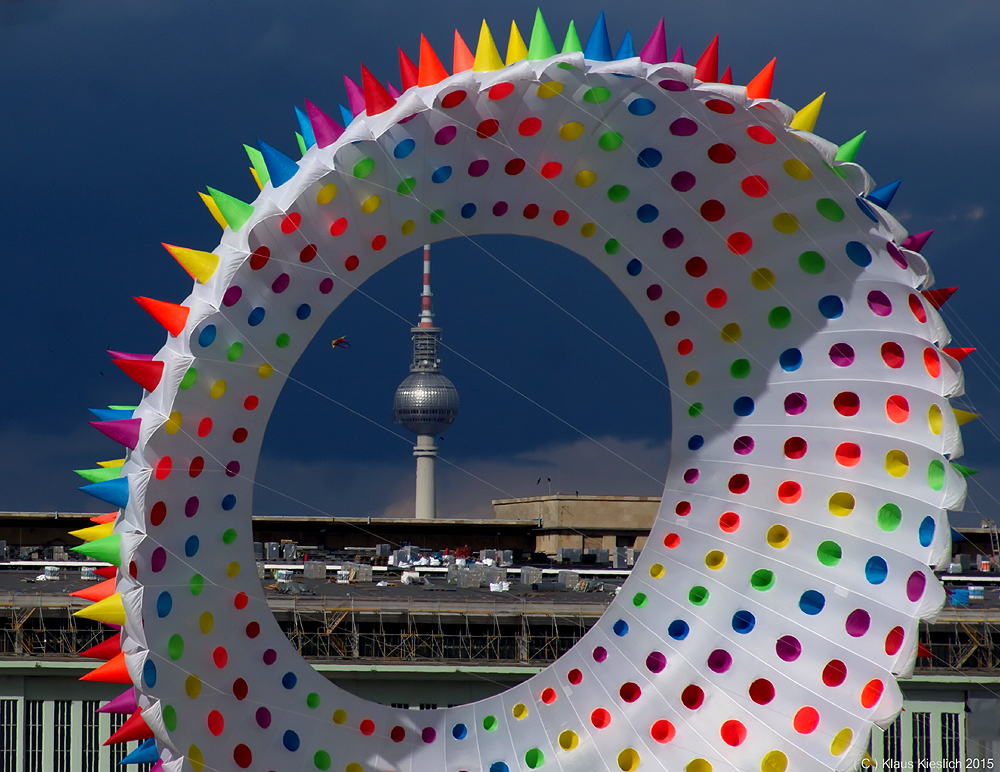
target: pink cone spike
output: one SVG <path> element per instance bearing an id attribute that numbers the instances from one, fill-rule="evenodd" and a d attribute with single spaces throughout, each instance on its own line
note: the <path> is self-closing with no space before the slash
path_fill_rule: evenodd
<path id="1" fill-rule="evenodd" d="M 398 99 L 401 95 L 401 93 L 392 83 L 387 81 L 386 86 L 388 92 L 394 99 Z"/>
<path id="2" fill-rule="evenodd" d="M 126 691 L 111 700 L 106 704 L 96 709 L 97 713 L 108 713 L 131 714 L 135 712 L 137 705 L 136 694 L 134 688 L 130 686 Z"/>
<path id="3" fill-rule="evenodd" d="M 149 361 L 153 359 L 154 355 L 150 354 L 135 354 L 110 350 L 106 351 L 113 359 L 126 360 Z"/>
<path id="4" fill-rule="evenodd" d="M 678 46 L 674 55 L 670 62 L 674 63 L 684 63 L 684 55 L 682 46 Z"/>
<path id="5" fill-rule="evenodd" d="M 344 75 L 344 82 L 348 94 L 350 110 L 355 117 L 363 113 L 366 109 L 364 92 L 359 85 L 346 75 Z"/>
<path id="6" fill-rule="evenodd" d="M 124 446 L 134 450 L 138 443 L 141 419 L 132 418 L 128 419 L 105 421 L 93 421 L 88 423 L 104 434 Z"/>
<path id="7" fill-rule="evenodd" d="M 317 144 L 321 148 L 327 147 L 337 141 L 344 132 L 344 128 L 308 100 L 305 101 L 308 116 L 312 125 Z"/>
<path id="8" fill-rule="evenodd" d="M 667 62 L 667 54 L 665 36 L 664 20 L 661 18 L 649 39 L 640 52 L 640 60 L 649 64 L 658 64 Z"/>
<path id="9" fill-rule="evenodd" d="M 921 251 L 934 231 L 934 229 L 910 235 L 905 238 L 901 245 L 904 248 L 917 252 Z"/>

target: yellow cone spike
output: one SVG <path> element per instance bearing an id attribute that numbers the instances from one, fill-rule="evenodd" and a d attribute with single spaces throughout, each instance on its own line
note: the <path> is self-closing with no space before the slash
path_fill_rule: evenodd
<path id="1" fill-rule="evenodd" d="M 199 195 L 204 203 L 211 213 L 214 218 L 223 229 L 227 228 L 228 224 L 215 202 L 210 195 L 199 192 Z"/>
<path id="2" fill-rule="evenodd" d="M 796 113 L 789 127 L 793 129 L 813 132 L 825 97 L 825 91 L 822 94 Z"/>
<path id="3" fill-rule="evenodd" d="M 111 535 L 113 532 L 114 523 L 110 522 L 72 531 L 68 534 L 86 542 L 93 541 Z"/>
<path id="4" fill-rule="evenodd" d="M 506 65 L 510 65 L 518 61 L 526 59 L 528 55 L 528 49 L 514 21 L 512 21 L 511 28 L 506 57 Z"/>
<path id="5" fill-rule="evenodd" d="M 980 417 L 980 414 L 970 412 L 955 408 L 952 408 L 959 426 L 964 425 Z"/>
<path id="6" fill-rule="evenodd" d="M 125 624 L 126 616 L 121 593 L 116 593 L 108 597 L 74 613 L 75 616 L 108 624 L 112 624 L 121 626 Z"/>
<path id="7" fill-rule="evenodd" d="M 125 459 L 117 459 L 113 460 L 97 462 L 98 466 L 106 468 L 122 467 L 124 463 Z"/>
<path id="8" fill-rule="evenodd" d="M 473 72 L 487 72 L 502 69 L 504 64 L 485 19 L 482 23 L 473 66 Z"/>
<path id="9" fill-rule="evenodd" d="M 219 256 L 213 253 L 175 246 L 163 243 L 163 245 L 170 253 L 191 276 L 203 284 L 207 283 L 213 276 L 219 265 Z"/>
<path id="10" fill-rule="evenodd" d="M 259 189 L 262 191 L 263 185 L 257 172 L 253 167 L 250 167 L 250 171 Z"/>

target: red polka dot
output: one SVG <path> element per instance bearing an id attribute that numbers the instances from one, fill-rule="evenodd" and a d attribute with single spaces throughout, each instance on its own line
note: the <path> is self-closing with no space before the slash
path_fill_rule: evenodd
<path id="1" fill-rule="evenodd" d="M 479 138 L 483 139 L 491 137 L 499 130 L 499 124 L 497 120 L 493 119 L 485 119 L 477 127 L 476 133 Z"/>
<path id="2" fill-rule="evenodd" d="M 228 662 L 228 653 L 226 649 L 220 646 L 213 651 L 213 660 L 216 667 L 220 669 L 225 668 Z"/>
<path id="3" fill-rule="evenodd" d="M 837 446 L 835 453 L 835 458 L 838 464 L 845 467 L 854 467 L 860 462 L 861 456 L 861 448 L 855 443 L 845 442 Z"/>
<path id="4" fill-rule="evenodd" d="M 807 451 L 807 443 L 805 439 L 797 436 L 786 439 L 784 446 L 784 454 L 787 458 L 794 459 L 799 459 L 803 457 Z"/>
<path id="5" fill-rule="evenodd" d="M 681 501 L 676 505 L 675 509 L 675 513 L 679 516 L 687 516 L 691 510 L 691 506 L 689 502 L 685 501 Z"/>
<path id="6" fill-rule="evenodd" d="M 663 542 L 665 547 L 672 549 L 676 548 L 680 543 L 681 539 L 678 534 L 673 532 L 666 535 Z"/>
<path id="7" fill-rule="evenodd" d="M 232 688 L 233 693 L 237 700 L 243 701 L 248 695 L 248 684 L 243 678 L 237 678 L 234 682 Z"/>
<path id="8" fill-rule="evenodd" d="M 767 129 L 762 126 L 751 126 L 747 128 L 746 132 L 750 138 L 759 143 L 768 145 L 773 144 L 776 140 L 775 136 Z"/>
<path id="9" fill-rule="evenodd" d="M 873 679 L 866 684 L 862 691 L 860 699 L 862 706 L 867 709 L 873 708 L 879 702 L 884 690 L 884 685 L 882 681 L 877 679 Z"/>
<path id="10" fill-rule="evenodd" d="M 257 637 L 260 632 L 260 626 L 258 622 L 254 621 L 249 623 L 246 627 L 245 630 L 247 637 L 252 639 Z"/>
<path id="11" fill-rule="evenodd" d="M 544 179 L 552 179 L 558 176 L 562 171 L 562 164 L 558 162 L 552 162 L 545 163 L 540 172 Z"/>
<path id="12" fill-rule="evenodd" d="M 900 424 L 905 422 L 909 416 L 909 407 L 907 399 L 900 395 L 891 395 L 886 402 L 886 413 L 888 418 L 894 423 Z"/>
<path id="13" fill-rule="evenodd" d="M 891 368 L 896 369 L 900 368 L 904 364 L 905 358 L 904 353 L 900 345 L 894 342 L 885 342 L 881 348 L 881 355 L 885 364 Z"/>
<path id="14" fill-rule="evenodd" d="M 137 579 L 138 570 L 135 561 L 130 561 L 128 567 L 128 573 L 133 579 Z"/>
<path id="15" fill-rule="evenodd" d="M 750 486 L 750 480 L 747 474 L 736 474 L 731 477 L 728 484 L 728 487 L 731 493 L 740 494 L 746 493 Z"/>
<path id="16" fill-rule="evenodd" d="M 916 319 L 921 323 L 926 323 L 927 317 L 924 307 L 919 297 L 915 294 L 910 294 L 908 301 L 910 310 Z"/>
<path id="17" fill-rule="evenodd" d="M 522 121 L 518 127 L 518 133 L 523 137 L 534 136 L 541 129 L 542 123 L 539 118 L 532 116 Z"/>
<path id="18" fill-rule="evenodd" d="M 568 222 L 569 218 L 569 213 L 564 210 L 557 210 L 553 216 L 553 223 L 558 226 L 563 226 Z"/>
<path id="19" fill-rule="evenodd" d="M 691 684 L 684 688 L 681 695 L 681 702 L 689 709 L 694 710 L 700 707 L 704 700 L 704 693 L 702 689 L 696 685 Z"/>
<path id="20" fill-rule="evenodd" d="M 677 350 L 680 355 L 687 355 L 691 353 L 693 349 L 693 343 L 688 339 L 682 339 L 677 345 Z"/>
<path id="21" fill-rule="evenodd" d="M 769 188 L 768 184 L 764 178 L 758 175 L 753 175 L 743 179 L 741 183 L 741 189 L 747 195 L 754 198 L 760 198 L 764 196 L 769 192 Z"/>
<path id="22" fill-rule="evenodd" d="M 313 260 L 316 256 L 318 251 L 316 246 L 314 244 L 310 244 L 303 248 L 300 252 L 299 258 L 302 263 L 307 263 Z"/>
<path id="23" fill-rule="evenodd" d="M 253 252 L 250 258 L 250 265 L 252 270 L 259 270 L 265 266 L 269 260 L 270 254 L 269 248 L 265 246 L 261 246 Z"/>
<path id="24" fill-rule="evenodd" d="M 841 415 L 848 417 L 854 416 L 859 412 L 860 406 L 860 400 L 857 394 L 850 392 L 841 392 L 834 399 L 833 404 L 837 412 Z"/>
<path id="25" fill-rule="evenodd" d="M 884 646 L 886 655 L 894 656 L 900 649 L 904 640 L 905 634 L 903 627 L 898 626 L 890 630 L 886 637 Z"/>
<path id="26" fill-rule="evenodd" d="M 285 216 L 282 220 L 280 226 L 281 232 L 287 235 L 296 231 L 300 226 L 302 218 L 301 213 L 293 212 Z"/>
<path id="27" fill-rule="evenodd" d="M 806 706 L 799 709 L 796 713 L 793 719 L 793 728 L 800 734 L 808 734 L 814 731 L 817 727 L 819 723 L 819 715 L 817 710 L 810 706 Z"/>
<path id="28" fill-rule="evenodd" d="M 753 243 L 751 237 L 747 234 L 743 232 L 736 232 L 727 237 L 727 245 L 730 251 L 738 255 L 743 255 L 750 251 Z"/>
<path id="29" fill-rule="evenodd" d="M 347 271 L 353 271 L 357 269 L 359 265 L 359 258 L 355 255 L 350 255 L 345 259 L 344 264 Z"/>
<path id="30" fill-rule="evenodd" d="M 932 348 L 929 347 L 924 349 L 923 356 L 924 365 L 929 375 L 933 378 L 939 377 L 941 370 L 939 354 Z"/>
<path id="31" fill-rule="evenodd" d="M 233 433 L 233 441 L 237 443 L 243 443 L 248 437 L 248 431 L 244 428 L 241 427 L 236 429 Z"/>
<path id="32" fill-rule="evenodd" d="M 727 720 L 722 725 L 720 729 L 720 735 L 722 740 L 728 745 L 734 747 L 741 745 L 746 740 L 747 734 L 746 728 L 740 721 L 734 720 Z"/>
<path id="33" fill-rule="evenodd" d="M 728 145 L 723 143 L 719 143 L 710 147 L 708 151 L 709 158 L 714 162 L 720 164 L 727 164 L 736 159 L 736 153 L 735 149 Z"/>
<path id="34" fill-rule="evenodd" d="M 801 498 L 802 492 L 802 487 L 797 481 L 784 481 L 779 486 L 777 492 L 777 497 L 782 503 L 789 504 L 795 503 Z"/>
<path id="35" fill-rule="evenodd" d="M 551 704 L 555 702 L 557 698 L 557 694 L 555 690 L 551 688 L 547 688 L 542 691 L 541 695 L 541 699 L 543 703 L 547 705 Z"/>
<path id="36" fill-rule="evenodd" d="M 700 212 L 703 218 L 710 222 L 716 222 L 722 219 L 725 214 L 725 208 L 723 204 L 717 200 L 712 199 L 705 202 L 701 205 Z"/>
<path id="37" fill-rule="evenodd" d="M 526 165 L 524 160 L 520 158 L 516 158 L 506 162 L 504 169 L 507 174 L 513 176 L 520 174 L 524 169 Z"/>
<path id="38" fill-rule="evenodd" d="M 725 291 L 720 288 L 714 288 L 706 294 L 706 303 L 712 308 L 717 309 L 726 305 L 728 299 Z"/>
<path id="39" fill-rule="evenodd" d="M 341 217 L 332 224 L 329 229 L 330 234 L 335 237 L 342 235 L 346 230 L 348 226 L 347 218 Z"/>
<path id="40" fill-rule="evenodd" d="M 241 768 L 245 769 L 251 766 L 252 762 L 252 753 L 248 746 L 244 744 L 239 744 L 234 748 L 233 755 L 235 763 Z"/>
<path id="41" fill-rule="evenodd" d="M 403 727 L 396 725 L 398 726 L 394 726 L 390 732 L 390 737 L 393 741 L 397 743 L 402 742 L 405 737 L 405 730 Z"/>
<path id="42" fill-rule="evenodd" d="M 198 477 L 202 472 L 204 468 L 205 462 L 203 457 L 199 456 L 193 458 L 189 466 L 189 475 L 192 479 Z"/>
<path id="43" fill-rule="evenodd" d="M 366 736 L 369 736 L 374 733 L 375 729 L 375 723 L 370 719 L 364 719 L 360 724 L 359 728 L 361 733 Z"/>
<path id="44" fill-rule="evenodd" d="M 738 514 L 732 511 L 721 514 L 719 521 L 719 527 L 723 532 L 732 533 L 738 530 L 740 526 L 740 518 Z"/>
<path id="45" fill-rule="evenodd" d="M 491 100 L 496 101 L 502 100 L 511 94 L 514 90 L 514 84 L 506 82 L 496 84 L 490 88 L 488 95 Z"/>
<path id="46" fill-rule="evenodd" d="M 247 606 L 248 602 L 248 597 L 247 593 L 241 591 L 235 596 L 234 601 L 234 605 L 236 609 L 241 610 Z"/>
<path id="47" fill-rule="evenodd" d="M 591 714 L 590 721 L 596 728 L 601 729 L 605 728 L 610 725 L 611 721 L 610 713 L 605 708 L 596 708 Z"/>
<path id="48" fill-rule="evenodd" d="M 847 674 L 847 670 L 846 666 L 842 661 L 834 659 L 827 663 L 822 673 L 822 679 L 824 684 L 829 687 L 836 687 L 840 685 L 845 681 Z"/>
<path id="49" fill-rule="evenodd" d="M 668 326 L 674 326 L 679 323 L 680 319 L 679 313 L 675 311 L 668 311 L 664 316 L 664 323 Z"/>
<path id="50" fill-rule="evenodd" d="M 765 705 L 769 703 L 774 699 L 775 691 L 773 684 L 768 679 L 757 679 L 751 683 L 747 693 L 756 704 Z"/>
<path id="51" fill-rule="evenodd" d="M 386 246 L 387 240 L 386 236 L 380 234 L 372 240 L 371 246 L 374 251 L 380 251 Z"/>
<path id="52" fill-rule="evenodd" d="M 653 723 L 650 730 L 650 734 L 654 740 L 660 743 L 668 743 L 675 737 L 676 731 L 673 725 L 669 720 L 661 719 Z"/>
<path id="53" fill-rule="evenodd" d="M 721 114 L 733 114 L 735 111 L 735 106 L 728 102 L 717 99 L 711 99 L 705 102 L 705 107 L 714 112 Z"/>
<path id="54" fill-rule="evenodd" d="M 159 526 L 164 520 L 167 512 L 165 503 L 162 501 L 158 501 L 152 506 L 150 514 L 150 521 L 153 526 Z"/>
<path id="55" fill-rule="evenodd" d="M 539 207 L 535 204 L 530 204 L 524 207 L 523 214 L 524 218 L 529 219 L 534 219 L 538 216 L 539 212 Z"/>
<path id="56" fill-rule="evenodd" d="M 244 404 L 244 408 L 248 410 L 253 410 L 257 407 L 259 403 L 259 398 L 253 395 L 250 395 L 245 399 Z"/>
<path id="57" fill-rule="evenodd" d="M 164 480 L 169 476 L 172 470 L 172 460 L 169 456 L 165 456 L 159 460 L 156 465 L 154 475 L 157 480 Z"/>
<path id="58" fill-rule="evenodd" d="M 630 703 L 635 702 L 641 695 L 641 689 L 635 682 L 625 682 L 620 688 L 619 693 L 621 697 L 625 702 Z"/>
<path id="59" fill-rule="evenodd" d="M 685 264 L 685 271 L 691 276 L 697 278 L 703 276 L 707 271 L 707 264 L 705 260 L 698 256 L 696 256 L 689 259 Z"/>
<path id="60" fill-rule="evenodd" d="M 582 682 L 583 677 L 582 672 L 578 669 L 573 668 L 567 675 L 567 680 L 573 685 L 577 685 Z"/>
<path id="61" fill-rule="evenodd" d="M 451 109 L 461 104 L 466 99 L 466 92 L 463 90 L 457 90 L 447 94 L 442 98 L 441 103 L 442 108 L 447 109 Z"/>

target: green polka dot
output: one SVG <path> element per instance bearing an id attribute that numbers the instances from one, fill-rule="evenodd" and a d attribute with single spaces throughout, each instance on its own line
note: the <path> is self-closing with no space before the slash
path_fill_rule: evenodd
<path id="1" fill-rule="evenodd" d="M 696 402 L 689 405 L 688 412 L 689 416 L 693 418 L 698 417 L 702 414 L 704 408 L 703 403 Z"/>
<path id="2" fill-rule="evenodd" d="M 689 592 L 689 602 L 697 606 L 702 606 L 706 604 L 710 594 L 706 587 L 700 586 L 693 586 Z"/>
<path id="3" fill-rule="evenodd" d="M 768 315 L 768 324 L 773 328 L 778 329 L 782 329 L 788 326 L 791 320 L 791 314 L 789 309 L 783 306 L 779 306 L 772 309 Z"/>
<path id="4" fill-rule="evenodd" d="M 290 336 L 286 333 L 282 333 L 277 336 L 275 341 L 275 345 L 280 348 L 284 348 L 289 346 L 290 342 Z"/>
<path id="5" fill-rule="evenodd" d="M 638 608 L 644 608 L 648 603 L 648 596 L 643 593 L 636 593 L 633 597 L 633 605 Z"/>
<path id="6" fill-rule="evenodd" d="M 410 195 L 414 190 L 416 186 L 416 180 L 412 177 L 407 177 L 398 184 L 396 191 L 398 195 L 405 196 Z"/>
<path id="7" fill-rule="evenodd" d="M 332 762 L 330 754 L 324 750 L 319 750 L 314 755 L 313 761 L 316 768 L 320 770 L 329 770 L 331 766 Z"/>
<path id="8" fill-rule="evenodd" d="M 445 221 L 445 210 L 441 209 L 437 209 L 432 212 L 430 216 L 430 222 L 433 224 L 439 224 Z"/>
<path id="9" fill-rule="evenodd" d="M 612 238 L 605 243 L 604 248 L 607 254 L 612 255 L 617 254 L 620 249 L 620 242 L 616 239 Z"/>
<path id="10" fill-rule="evenodd" d="M 237 531 L 232 528 L 228 528 L 224 533 L 222 538 L 224 543 L 228 545 L 233 543 L 237 537 Z"/>
<path id="11" fill-rule="evenodd" d="M 498 725 L 498 721 L 496 717 L 492 715 L 489 715 L 484 718 L 483 722 L 483 726 L 486 731 L 494 731 Z"/>
<path id="12" fill-rule="evenodd" d="M 809 274 L 820 274 L 825 268 L 825 260 L 818 252 L 812 251 L 805 251 L 799 257 L 799 265 L 802 270 Z"/>
<path id="13" fill-rule="evenodd" d="M 574 70 L 579 69 L 575 66 L 567 62 L 562 62 L 557 64 L 558 68 L 566 70 Z"/>
<path id="14" fill-rule="evenodd" d="M 839 222 L 843 220 L 845 216 L 843 209 L 834 200 L 827 198 L 820 198 L 815 205 L 820 215 L 829 220 L 835 222 Z"/>
<path id="15" fill-rule="evenodd" d="M 240 359 L 243 353 L 244 348 L 242 342 L 234 342 L 230 347 L 227 353 L 227 357 L 230 362 L 234 362 Z"/>
<path id="16" fill-rule="evenodd" d="M 893 503 L 887 503 L 880 508 L 877 515 L 877 522 L 880 529 L 887 532 L 893 531 L 900 525 L 902 515 L 900 507 Z"/>
<path id="17" fill-rule="evenodd" d="M 751 365 L 747 359 L 738 359 L 733 362 L 730 367 L 730 373 L 733 378 L 740 379 L 747 377 L 750 373 L 751 369 Z"/>
<path id="18" fill-rule="evenodd" d="M 161 715 L 165 726 L 171 732 L 175 731 L 177 726 L 177 716 L 175 708 L 171 705 L 163 706 Z"/>
<path id="19" fill-rule="evenodd" d="M 939 460 L 933 460 L 928 467 L 928 483 L 931 488 L 936 491 L 941 491 L 944 485 L 945 477 L 945 471 L 943 463 Z"/>
<path id="20" fill-rule="evenodd" d="M 817 557 L 820 563 L 826 566 L 836 566 L 840 561 L 842 557 L 842 551 L 840 545 L 832 541 L 824 541 L 819 546 L 817 550 Z"/>
<path id="21" fill-rule="evenodd" d="M 173 634 L 168 641 L 168 653 L 171 659 L 176 661 L 183 656 L 184 648 L 184 643 L 182 637 L 177 634 Z"/>
<path id="22" fill-rule="evenodd" d="M 312 692 L 307 695 L 306 701 L 308 708 L 314 709 L 319 707 L 321 703 L 321 699 L 319 693 Z"/>
<path id="23" fill-rule="evenodd" d="M 370 175 L 374 168 L 375 164 L 374 159 L 369 158 L 365 158 L 356 163 L 353 169 L 353 173 L 356 178 L 363 179 Z"/>
<path id="24" fill-rule="evenodd" d="M 525 753 L 525 761 L 528 767 L 532 769 L 536 769 L 544 764 L 544 754 L 539 748 L 532 748 Z"/>
<path id="25" fill-rule="evenodd" d="M 194 385 L 197 379 L 198 373 L 196 368 L 190 367 L 183 377 L 179 388 L 182 390 L 186 390 L 190 388 Z"/>
<path id="26" fill-rule="evenodd" d="M 584 101 L 593 104 L 602 103 L 606 101 L 610 98 L 611 94 L 610 89 L 603 87 L 593 87 L 586 91 L 583 96 Z"/>
<path id="27" fill-rule="evenodd" d="M 603 133 L 599 139 L 599 146 L 602 150 L 609 151 L 613 151 L 619 148 L 623 143 L 623 138 L 621 134 L 617 132 L 610 131 Z"/>
<path id="28" fill-rule="evenodd" d="M 190 590 L 193 595 L 197 596 L 201 594 L 204 586 L 204 577 L 199 574 L 195 574 L 190 581 Z"/>
<path id="29" fill-rule="evenodd" d="M 772 570 L 765 569 L 759 569 L 752 574 L 750 582 L 752 587 L 759 591 L 766 591 L 771 589 L 775 583 L 775 576 Z"/>
<path id="30" fill-rule="evenodd" d="M 630 192 L 628 187 L 619 184 L 611 187 L 608 191 L 608 198 L 612 201 L 617 203 L 625 201 L 628 197 Z"/>

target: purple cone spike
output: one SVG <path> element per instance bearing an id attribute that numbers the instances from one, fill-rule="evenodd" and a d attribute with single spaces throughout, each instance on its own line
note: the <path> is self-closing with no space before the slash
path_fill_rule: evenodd
<path id="1" fill-rule="evenodd" d="M 133 687 L 129 687 L 125 692 L 109 701 L 108 703 L 96 709 L 97 713 L 107 713 L 126 714 L 130 715 L 135 712 L 138 706 L 135 691 Z"/>
<path id="2" fill-rule="evenodd" d="M 350 110 L 355 117 L 366 111 L 366 104 L 363 90 L 359 85 L 346 75 L 344 77 L 345 86 L 348 94 Z"/>
<path id="3" fill-rule="evenodd" d="M 331 145 L 344 133 L 344 128 L 308 100 L 305 101 L 308 116 L 312 125 L 317 144 L 321 149 Z"/>
<path id="4" fill-rule="evenodd" d="M 649 39 L 640 52 L 640 58 L 644 63 L 653 64 L 667 63 L 667 54 L 665 36 L 664 20 L 661 18 Z"/>
<path id="5" fill-rule="evenodd" d="M 394 99 L 398 99 L 402 94 L 391 82 L 387 82 L 386 86 L 388 92 Z"/>
<path id="6" fill-rule="evenodd" d="M 139 439 L 141 419 L 136 418 L 118 420 L 89 422 L 91 426 L 97 429 L 110 438 L 123 445 L 133 450 L 136 448 Z"/>
<path id="7" fill-rule="evenodd" d="M 106 350 L 112 359 L 127 360 L 152 361 L 155 355 L 149 354 L 135 354 L 110 350 Z"/>
<path id="8" fill-rule="evenodd" d="M 682 46 L 678 46 L 678 47 L 671 61 L 671 62 L 676 63 L 684 63 L 684 55 Z"/>
<path id="9" fill-rule="evenodd" d="M 910 235 L 900 244 L 904 248 L 917 252 L 921 251 L 930 237 L 934 233 L 934 229 Z"/>

